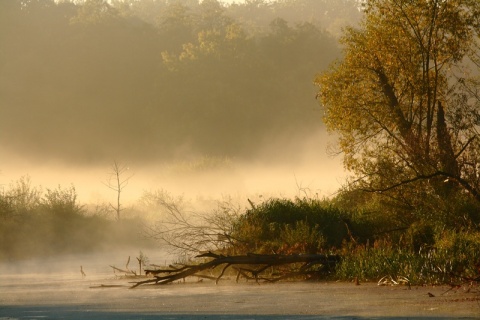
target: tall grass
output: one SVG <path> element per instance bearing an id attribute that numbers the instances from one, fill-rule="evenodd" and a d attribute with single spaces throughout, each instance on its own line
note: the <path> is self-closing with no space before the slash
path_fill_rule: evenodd
<path id="1" fill-rule="evenodd" d="M 435 246 L 427 248 L 423 247 L 417 252 L 410 248 L 392 244 L 388 241 L 376 241 L 372 247 L 347 245 L 342 248 L 343 259 L 336 269 L 336 277 L 343 280 L 349 280 L 356 277 L 364 281 L 376 281 L 385 276 L 389 276 L 393 278 L 405 277 L 413 284 L 456 284 L 475 279 L 480 276 L 480 232 L 459 232 L 447 231 L 437 235 Z"/>

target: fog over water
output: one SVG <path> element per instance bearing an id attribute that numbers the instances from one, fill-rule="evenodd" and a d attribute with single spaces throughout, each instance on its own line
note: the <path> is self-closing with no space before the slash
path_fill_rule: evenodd
<path id="1" fill-rule="evenodd" d="M 229 4 L 217 0 L 133 1 L 0 1 L 0 192 L 0 213 L 5 222 L 0 227 L 0 261 L 33 258 L 40 259 L 61 254 L 128 249 L 133 246 L 137 250 L 151 246 L 151 242 L 143 238 L 144 219 L 151 215 L 158 219 L 155 207 L 143 206 L 142 197 L 160 191 L 175 198 L 182 197 L 197 214 L 208 214 L 218 208 L 218 201 L 229 197 L 240 210 L 250 207 L 249 198 L 257 204 L 273 197 L 290 198 L 301 196 L 324 198 L 334 195 L 346 178 L 340 157 L 331 157 L 327 151 L 329 144 L 335 146 L 335 139 L 328 135 L 322 120 L 323 110 L 316 99 L 318 89 L 313 82 L 317 74 L 327 68 L 341 53 L 338 38 L 341 27 L 359 20 L 361 15 L 356 0 L 334 1 L 291 0 L 287 1 L 235 1 Z M 129 178 L 121 193 L 122 218 L 116 209 L 118 193 L 107 186 L 115 162 L 128 168 L 121 178 Z"/>
<path id="2" fill-rule="evenodd" d="M 258 196 L 291 197 L 305 195 L 323 197 L 330 197 L 335 193 L 344 181 L 346 174 L 343 170 L 340 157 L 334 157 L 327 154 L 326 150 L 328 137 L 323 133 L 318 133 L 308 141 L 301 141 L 303 154 L 297 154 L 293 159 L 289 159 L 289 150 L 284 151 L 285 155 L 265 156 L 246 162 L 227 158 L 218 168 L 195 168 L 195 159 L 174 162 L 142 163 L 138 165 L 133 161 L 127 163 L 129 170 L 126 174 L 132 175 L 122 194 L 122 201 L 130 205 L 139 200 L 145 191 L 164 190 L 176 195 L 192 199 L 199 197 L 217 199 L 227 195 L 246 197 Z M 50 161 L 40 162 L 16 155 L 10 155 L 4 158 L 0 179 L 2 188 L 8 188 L 9 184 L 24 176 L 29 176 L 33 185 L 39 185 L 45 188 L 50 188 L 75 186 L 79 202 L 83 204 L 114 201 L 117 194 L 105 185 L 110 175 L 113 162 L 106 161 L 91 166 L 79 164 L 73 166 L 56 159 Z"/>

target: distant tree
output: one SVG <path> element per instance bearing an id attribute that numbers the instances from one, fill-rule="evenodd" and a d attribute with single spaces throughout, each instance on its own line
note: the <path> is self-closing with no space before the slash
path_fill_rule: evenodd
<path id="1" fill-rule="evenodd" d="M 92 25 L 112 23 L 118 22 L 120 20 L 119 13 L 117 9 L 111 5 L 105 0 L 87 0 L 79 7 L 77 15 L 71 19 L 72 23 L 75 23 L 87 25 Z"/>
<path id="2" fill-rule="evenodd" d="M 258 34 L 268 32 L 269 25 L 272 20 L 279 18 L 289 22 L 293 25 L 307 22 L 312 24 L 321 29 L 327 31 L 336 37 L 339 36 L 342 28 L 347 25 L 356 25 L 360 19 L 362 15 L 360 8 L 359 1 L 355 0 L 280 0 L 276 1 L 262 0 L 248 0 L 243 3 L 235 3 L 228 6 L 226 13 L 230 16 L 241 22 L 249 33 Z"/>
<path id="3" fill-rule="evenodd" d="M 161 14 L 157 20 L 157 28 L 164 46 L 165 50 L 176 52 L 181 49 L 183 44 L 190 42 L 194 38 L 193 25 L 193 16 L 190 8 L 180 3 L 174 3 L 169 4 Z"/>
<path id="4" fill-rule="evenodd" d="M 418 207 L 430 196 L 449 201 L 449 197 L 465 191 L 480 203 L 480 137 L 478 129 L 480 116 L 479 86 L 472 82 L 471 60 L 478 52 L 474 45 L 478 43 L 480 2 L 476 0 L 416 0 L 412 1 L 396 0 L 372 0 L 366 2 L 364 18 L 359 28 L 347 28 L 343 37 L 344 57 L 316 79 L 319 90 L 318 97 L 325 110 L 325 122 L 329 130 L 339 134 L 339 149 L 344 155 L 345 167 L 356 174 L 356 184 L 358 188 L 388 194 L 412 208 Z"/>
<path id="5" fill-rule="evenodd" d="M 114 209 L 116 213 L 116 218 L 118 222 L 121 218 L 121 213 L 123 210 L 121 202 L 121 195 L 123 191 L 127 186 L 129 184 L 129 180 L 132 178 L 133 174 L 129 173 L 129 167 L 116 161 L 114 161 L 110 169 L 109 175 L 104 185 L 116 192 L 116 205 L 109 204 Z"/>
<path id="6" fill-rule="evenodd" d="M 118 4 L 123 8 L 128 10 L 135 16 L 141 19 L 151 25 L 155 25 L 159 16 L 164 11 L 167 6 L 167 0 L 144 0 L 140 1 L 134 0 L 114 0 L 114 5 L 116 8 Z"/>

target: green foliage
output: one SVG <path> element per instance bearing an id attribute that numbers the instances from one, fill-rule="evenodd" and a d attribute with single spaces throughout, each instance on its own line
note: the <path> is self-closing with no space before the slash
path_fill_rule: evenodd
<path id="1" fill-rule="evenodd" d="M 447 213 L 450 200 L 461 196 L 464 191 L 480 203 L 480 182 L 478 178 L 479 150 L 478 120 L 473 120 L 468 114 L 478 114 L 479 99 L 477 94 L 479 83 L 471 68 L 478 70 L 477 58 L 478 50 L 477 41 L 480 31 L 476 16 L 480 9 L 480 2 L 469 0 L 435 1 L 422 1 L 373 0 L 366 2 L 365 15 L 359 28 L 346 28 L 342 41 L 344 45 L 344 56 L 326 72 L 318 76 L 316 83 L 320 88 L 318 97 L 325 108 L 325 122 L 329 130 L 339 133 L 339 150 L 345 154 L 344 161 L 346 168 L 353 171 L 358 178 L 354 183 L 361 189 L 381 192 L 396 207 L 410 207 L 408 214 L 440 212 L 442 222 L 448 221 Z"/>
<path id="2" fill-rule="evenodd" d="M 385 276 L 391 276 L 394 280 L 404 276 L 413 284 L 419 285 L 426 284 L 463 283 L 466 279 L 473 279 L 478 277 L 478 264 L 480 260 L 480 234 L 476 232 L 459 233 L 455 232 L 444 232 L 437 238 L 434 246 L 423 247 L 417 252 L 407 247 L 395 245 L 388 241 L 376 242 L 373 247 L 357 246 L 348 246 L 343 249 L 343 259 L 336 271 L 336 276 L 341 279 L 350 280 L 356 277 L 362 280 L 371 281 L 376 281 Z"/>
<path id="3" fill-rule="evenodd" d="M 406 241 L 407 246 L 405 247 L 415 252 L 419 252 L 423 248 L 430 248 L 434 245 L 435 239 L 434 240 L 435 235 L 435 231 L 433 226 L 427 222 L 423 221 L 418 221 L 420 222 L 413 223 L 408 229 L 405 235 Z"/>
<path id="4" fill-rule="evenodd" d="M 371 202 L 371 193 L 364 194 L 351 191 L 331 200 L 294 199 L 294 201 L 285 199 L 270 199 L 255 207 L 247 210 L 234 221 L 231 235 L 236 241 L 231 244 L 236 253 L 279 253 L 290 254 L 328 252 L 333 252 L 343 257 L 336 269 L 334 278 L 341 280 L 351 280 L 355 278 L 365 281 L 377 281 L 386 276 L 396 280 L 406 277 L 412 285 L 454 283 L 461 283 L 467 279 L 474 279 L 479 276 L 480 250 L 480 234 L 475 226 L 458 230 L 453 227 L 447 227 L 442 223 L 433 224 L 431 220 L 408 220 L 410 224 L 394 223 L 379 210 L 382 206 Z M 358 201 L 358 205 L 348 208 L 348 201 Z M 396 208 L 389 208 L 393 213 Z"/>
<path id="5" fill-rule="evenodd" d="M 466 192 L 454 192 L 443 198 L 438 196 L 432 191 L 428 181 L 418 181 L 402 188 L 396 195 L 389 193 L 372 192 L 368 190 L 363 190 L 352 185 L 339 191 L 332 201 L 332 205 L 342 210 L 350 212 L 350 218 L 356 225 L 358 236 L 372 234 L 381 234 L 388 231 L 399 229 L 395 237 L 399 241 L 403 231 L 410 228 L 409 232 L 421 234 L 429 234 L 431 239 L 432 230 L 450 229 L 455 230 L 474 230 L 479 224 L 480 204 Z M 413 245 L 412 241 L 404 243 L 409 246 Z M 422 244 L 431 244 L 431 240 Z M 411 233 L 408 237 L 413 238 Z"/>
<path id="6" fill-rule="evenodd" d="M 319 225 L 312 227 L 305 221 L 299 220 L 293 226 L 288 224 L 284 226 L 284 227 L 280 234 L 280 242 L 282 245 L 280 248 L 279 253 L 317 253 L 323 251 L 326 242 L 319 229 Z"/>
<path id="7" fill-rule="evenodd" d="M 296 251 L 307 252 L 320 252 L 326 247 L 340 246 L 347 234 L 341 211 L 327 205 L 321 201 L 309 199 L 297 199 L 293 201 L 285 199 L 269 199 L 258 206 L 246 211 L 233 226 L 232 237 L 238 240 L 238 246 L 245 252 L 267 253 L 283 251 L 288 252 Z"/>
<path id="8" fill-rule="evenodd" d="M 340 279 L 351 280 L 357 277 L 362 280 L 377 281 L 385 275 L 397 280 L 401 277 L 407 277 L 412 284 L 428 284 L 461 283 L 467 279 L 473 279 L 479 276 L 478 270 L 480 238 L 476 218 L 478 206 L 474 200 L 464 193 L 455 198 L 450 198 L 447 208 L 447 199 L 432 198 L 424 197 L 424 205 L 415 209 L 407 206 L 400 206 L 398 201 L 391 201 L 379 194 L 352 189 L 343 191 L 332 201 L 334 205 L 344 209 L 349 208 L 351 220 L 357 223 L 352 232 L 358 235 L 359 231 L 367 231 L 371 236 L 360 245 L 352 242 L 345 242 L 339 252 L 344 257 L 337 269 L 336 276 Z M 439 201 L 446 204 L 440 206 Z M 414 199 L 404 199 L 409 202 Z"/>

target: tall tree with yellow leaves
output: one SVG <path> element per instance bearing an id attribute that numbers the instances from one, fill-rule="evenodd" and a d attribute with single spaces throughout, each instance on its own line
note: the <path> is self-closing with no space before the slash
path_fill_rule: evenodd
<path id="1" fill-rule="evenodd" d="M 329 130 L 339 135 L 339 151 L 344 154 L 345 167 L 356 174 L 356 187 L 366 190 L 394 194 L 405 199 L 410 195 L 420 195 L 419 202 L 426 194 L 445 199 L 455 194 L 467 192 L 480 203 L 480 103 L 478 92 L 480 88 L 474 78 L 478 67 L 475 63 L 478 51 L 480 2 L 476 0 L 369 0 L 364 5 L 365 15 L 359 28 L 346 28 L 342 40 L 344 51 L 343 58 L 331 66 L 329 70 L 316 78 L 315 83 L 319 88 L 318 99 L 325 109 L 325 122 Z"/>

